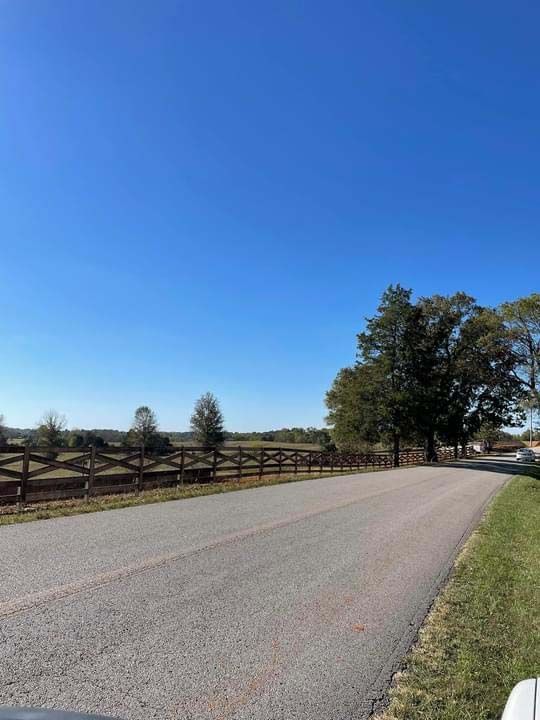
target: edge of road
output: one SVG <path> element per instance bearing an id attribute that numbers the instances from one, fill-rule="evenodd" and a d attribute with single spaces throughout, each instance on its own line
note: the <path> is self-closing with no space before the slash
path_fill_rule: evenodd
<path id="1" fill-rule="evenodd" d="M 239 481 L 228 481 L 215 484 L 193 485 L 186 485 L 175 488 L 160 488 L 144 491 L 137 495 L 128 494 L 104 495 L 87 502 L 76 499 L 49 501 L 41 505 L 36 504 L 21 511 L 0 511 L 0 527 L 30 522 L 129 508 L 208 496 L 225 493 L 319 479 L 327 479 L 382 472 L 399 471 L 419 467 L 448 467 L 449 460 L 436 463 L 422 463 L 418 465 L 408 465 L 391 468 L 373 468 L 350 471 L 316 474 L 269 476 L 260 480 L 256 476 Z M 497 458 L 489 455 L 479 455 L 472 459 Z M 466 462 L 460 459 L 449 461 L 453 463 Z"/>
<path id="2" fill-rule="evenodd" d="M 411 618 L 406 630 L 396 644 L 391 655 L 368 691 L 369 696 L 365 700 L 364 710 L 368 717 L 375 716 L 385 710 L 389 703 L 388 693 L 394 682 L 395 676 L 402 668 L 409 651 L 417 643 L 420 630 L 428 617 L 437 599 L 448 583 L 453 573 L 459 555 L 474 531 L 478 527 L 495 496 L 503 490 L 512 479 L 520 474 L 518 467 L 515 472 L 509 473 L 502 485 L 492 491 L 483 503 L 477 510 L 464 532 L 450 553 L 441 571 L 426 595 L 421 607 Z"/>

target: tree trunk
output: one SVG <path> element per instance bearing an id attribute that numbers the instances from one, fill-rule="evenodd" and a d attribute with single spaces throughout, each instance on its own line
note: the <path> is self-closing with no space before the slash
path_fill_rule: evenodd
<path id="1" fill-rule="evenodd" d="M 430 430 L 426 435 L 425 446 L 425 458 L 426 462 L 437 462 L 437 454 L 435 448 L 435 440 L 434 431 Z"/>
<path id="2" fill-rule="evenodd" d="M 399 467 L 400 463 L 400 435 L 397 433 L 393 433 L 393 463 L 394 467 Z"/>
<path id="3" fill-rule="evenodd" d="M 458 442 L 455 442 L 454 447 L 454 458 L 457 459 L 459 458 L 459 446 Z"/>

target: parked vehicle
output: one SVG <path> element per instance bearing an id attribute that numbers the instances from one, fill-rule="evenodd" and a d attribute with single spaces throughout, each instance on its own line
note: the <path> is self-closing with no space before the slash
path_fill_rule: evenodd
<path id="1" fill-rule="evenodd" d="M 501 720 L 540 720 L 540 697 L 539 692 L 540 682 L 540 678 L 532 678 L 519 682 L 513 689 L 507 701 L 503 715 Z"/>
<path id="2" fill-rule="evenodd" d="M 536 455 L 534 451 L 530 448 L 519 448 L 516 452 L 515 457 L 516 461 L 521 462 L 536 462 Z"/>

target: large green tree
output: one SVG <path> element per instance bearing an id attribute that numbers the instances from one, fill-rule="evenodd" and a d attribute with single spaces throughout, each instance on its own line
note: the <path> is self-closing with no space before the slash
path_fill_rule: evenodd
<path id="1" fill-rule="evenodd" d="M 437 436 L 442 435 L 446 441 L 456 445 L 461 434 L 463 418 L 467 410 L 468 402 L 464 378 L 459 375 L 464 366 L 463 359 L 464 346 L 462 334 L 463 326 L 475 311 L 475 300 L 464 293 L 457 293 L 451 296 L 434 295 L 430 297 L 421 298 L 418 303 L 421 312 L 414 372 L 414 418 L 416 426 L 424 439 L 426 460 L 430 462 L 437 459 L 436 446 Z"/>
<path id="2" fill-rule="evenodd" d="M 479 306 L 473 298 L 462 292 L 446 297 L 436 295 L 420 301 L 427 321 L 428 336 L 435 340 L 431 348 L 433 364 L 431 373 L 421 378 L 420 395 L 431 394 L 432 403 L 418 419 L 430 424 L 424 430 L 428 443 L 435 436 L 444 443 L 464 447 L 484 423 L 501 426 L 513 424 L 519 416 L 520 387 L 513 374 L 516 358 L 503 323 L 493 310 Z"/>
<path id="3" fill-rule="evenodd" d="M 224 425 L 224 421 L 218 400 L 212 393 L 208 392 L 200 397 L 197 401 L 191 419 L 191 429 L 195 440 L 205 447 L 213 447 L 221 445 L 225 438 Z"/>
<path id="4" fill-rule="evenodd" d="M 355 367 L 341 370 L 326 398 L 330 412 L 328 417 L 337 445 L 345 446 L 377 440 L 392 447 L 397 465 L 401 438 L 423 438 L 427 462 L 437 460 L 437 442 L 453 445 L 457 453 L 459 445 L 464 446 L 482 424 L 511 425 L 519 418 L 520 385 L 515 375 L 516 355 L 507 331 L 500 317 L 492 310 L 480 307 L 473 298 L 463 293 L 446 296 L 434 295 L 411 303 L 411 291 L 395 286 L 384 293 L 376 315 L 367 321 L 365 331 L 358 336 L 358 361 Z"/>
<path id="5" fill-rule="evenodd" d="M 398 465 L 401 439 L 409 434 L 412 424 L 413 395 L 414 385 L 413 366 L 416 353 L 419 313 L 418 309 L 411 301 L 412 291 L 397 285 L 388 288 L 383 294 L 376 315 L 366 321 L 366 330 L 357 336 L 359 363 L 370 368 L 369 374 L 372 402 L 376 402 L 376 415 L 379 432 L 384 438 L 390 438 L 394 456 L 394 464 Z"/>
<path id="6" fill-rule="evenodd" d="M 533 440 L 533 414 L 540 412 L 540 293 L 533 294 L 502 304 L 499 309 L 499 313 L 506 327 L 512 342 L 517 359 L 515 374 L 524 391 L 523 409 L 528 411 L 530 421 L 529 440 Z"/>
<path id="7" fill-rule="evenodd" d="M 508 330 L 518 361 L 516 373 L 521 383 L 529 390 L 534 392 L 538 389 L 540 382 L 540 293 L 535 293 L 510 302 L 503 303 L 499 309 L 500 315 Z"/>
<path id="8" fill-rule="evenodd" d="M 391 286 L 384 292 L 375 316 L 367 320 L 365 330 L 357 336 L 358 361 L 353 368 L 344 368 L 338 375 L 326 398 L 329 410 L 328 421 L 333 427 L 333 435 L 338 446 L 348 449 L 361 444 L 379 441 L 390 443 L 393 449 L 395 465 L 399 464 L 399 454 L 402 437 L 410 438 L 413 425 L 411 417 L 412 404 L 413 375 L 412 371 L 416 349 L 418 322 L 418 310 L 411 301 L 411 291 L 398 286 Z"/>
<path id="9" fill-rule="evenodd" d="M 358 365 L 340 370 L 326 396 L 326 403 L 328 410 L 327 421 L 332 428 L 331 433 L 332 439 L 340 450 L 351 451 L 365 450 L 371 445 L 381 440 L 381 429 L 379 419 L 376 393 L 378 384 L 373 377 L 373 372 L 371 366 L 358 364 Z"/>

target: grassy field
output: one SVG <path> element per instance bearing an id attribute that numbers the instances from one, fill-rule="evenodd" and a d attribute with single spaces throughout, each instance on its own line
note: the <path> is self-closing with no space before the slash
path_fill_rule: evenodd
<path id="1" fill-rule="evenodd" d="M 248 440 L 237 441 L 231 440 L 227 440 L 224 444 L 225 447 L 237 447 L 241 446 L 245 448 L 273 448 L 278 449 L 281 447 L 302 450 L 312 450 L 316 451 L 321 450 L 321 446 L 313 443 L 291 443 L 271 441 L 257 440 L 252 441 Z M 189 445 L 189 442 L 184 444 Z"/>
<path id="2" fill-rule="evenodd" d="M 485 518 L 460 555 L 452 578 L 435 605 L 421 631 L 418 644 L 411 652 L 392 690 L 390 706 L 378 720 L 494 720 L 501 715 L 507 696 L 517 681 L 540 674 L 540 472 L 532 467 L 529 475 L 514 478 L 494 500 Z"/>
<path id="3" fill-rule="evenodd" d="M 120 494 L 99 496 L 87 502 L 80 500 L 58 500 L 34 505 L 22 512 L 5 511 L 0 513 L 0 526 L 64 516 L 68 516 L 155 503 L 177 500 L 260 487 L 307 480 L 323 477 L 332 477 L 367 471 L 362 469 L 344 472 L 328 472 L 321 474 L 299 475 L 286 475 L 264 476 L 260 479 L 256 476 L 243 478 L 242 480 L 224 481 L 218 483 L 190 484 L 172 488 L 160 488 L 144 491 L 139 494 Z M 371 467 L 368 472 L 374 472 Z"/>
<path id="4" fill-rule="evenodd" d="M 262 448 L 260 447 L 277 448 L 284 447 L 298 449 L 314 450 L 316 451 L 321 449 L 320 445 L 313 443 L 299 443 L 258 440 L 242 440 L 238 441 L 232 440 L 227 440 L 223 443 L 225 447 L 237 447 L 241 446 L 247 448 Z M 198 444 L 193 441 L 187 441 L 183 442 L 172 442 L 172 448 L 178 448 L 185 446 L 192 447 Z M 9 438 L 9 445 L 18 445 L 23 446 L 25 442 L 25 438 Z M 121 447 L 121 442 L 110 442 L 109 447 Z"/>

